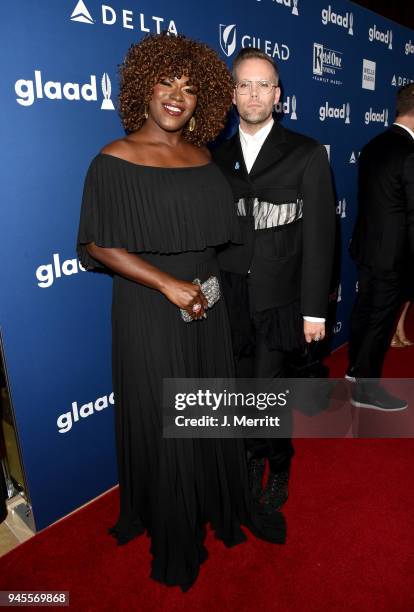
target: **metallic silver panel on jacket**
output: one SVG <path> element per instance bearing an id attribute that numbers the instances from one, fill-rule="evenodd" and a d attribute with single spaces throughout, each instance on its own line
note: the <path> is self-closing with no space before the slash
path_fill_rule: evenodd
<path id="1" fill-rule="evenodd" d="M 255 230 L 267 229 L 292 223 L 302 218 L 303 210 L 303 200 L 298 198 L 296 202 L 274 203 L 263 201 L 258 198 L 247 197 L 245 198 L 240 198 L 236 205 L 236 209 L 238 216 L 254 216 Z"/>

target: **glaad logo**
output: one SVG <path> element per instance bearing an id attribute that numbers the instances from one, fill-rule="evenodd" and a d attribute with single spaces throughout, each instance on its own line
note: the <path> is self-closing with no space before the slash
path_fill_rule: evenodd
<path id="1" fill-rule="evenodd" d="M 394 74 L 391 81 L 391 85 L 396 87 L 400 87 L 414 82 L 414 79 L 410 78 L 411 77 L 396 75 Z"/>
<path id="2" fill-rule="evenodd" d="M 337 71 L 342 69 L 342 52 L 337 51 L 330 49 L 319 43 L 313 43 L 313 70 L 314 80 L 328 83 L 336 85 L 341 85 L 342 81 L 332 78 L 337 75 Z"/>
<path id="3" fill-rule="evenodd" d="M 351 11 L 350 13 L 346 12 L 345 15 L 336 13 L 333 10 L 330 4 L 327 9 L 322 9 L 321 15 L 322 19 L 322 23 L 325 25 L 331 23 L 344 28 L 348 30 L 348 35 L 353 35 L 353 14 Z"/>
<path id="4" fill-rule="evenodd" d="M 384 127 L 388 127 L 388 117 L 389 113 L 388 108 L 383 109 L 382 112 L 374 112 L 371 107 L 365 114 L 364 120 L 366 125 L 371 124 L 369 123 L 376 122 L 383 123 Z"/>
<path id="5" fill-rule="evenodd" d="M 357 160 L 358 159 L 360 155 L 360 151 L 356 151 L 358 152 L 356 153 L 353 151 L 352 150 L 349 160 L 349 164 L 356 164 Z"/>
<path id="6" fill-rule="evenodd" d="M 240 44 L 241 48 L 252 47 L 260 49 L 270 57 L 285 61 L 289 59 L 290 55 L 290 48 L 285 44 L 263 39 L 253 35 L 247 34 L 243 34 L 240 40 Z M 224 25 L 226 24 L 219 24 L 219 40 L 220 46 L 224 54 L 229 57 L 233 54 L 236 49 L 237 43 L 237 29 L 236 24 Z"/>
<path id="7" fill-rule="evenodd" d="M 285 6 L 285 7 L 292 8 L 292 14 L 297 16 L 299 15 L 298 6 L 298 0 L 273 0 L 274 3 Z"/>
<path id="8" fill-rule="evenodd" d="M 374 23 L 374 26 L 370 28 L 368 32 L 369 41 L 375 41 L 381 42 L 388 45 L 388 49 L 392 50 L 393 33 L 392 30 L 388 30 L 385 32 L 378 30 L 376 25 Z"/>
<path id="9" fill-rule="evenodd" d="M 98 398 L 94 401 L 89 402 L 83 405 L 82 405 L 79 410 L 77 401 L 71 403 L 71 410 L 60 415 L 57 420 L 57 425 L 59 433 L 66 433 L 71 430 L 74 423 L 82 419 L 92 415 L 96 412 L 99 412 L 108 407 L 109 404 L 114 405 L 114 396 L 113 392 L 108 395 L 103 396 Z"/>
<path id="10" fill-rule="evenodd" d="M 346 218 L 346 199 L 345 197 L 342 199 L 338 200 L 338 203 L 336 207 L 336 214 L 341 218 Z"/>
<path id="11" fill-rule="evenodd" d="M 414 46 L 410 39 L 405 45 L 405 53 L 406 55 L 410 54 L 414 54 Z"/>
<path id="12" fill-rule="evenodd" d="M 338 303 L 342 301 L 342 288 L 340 283 L 337 290 L 337 301 Z"/>
<path id="13" fill-rule="evenodd" d="M 53 256 L 53 265 L 52 263 L 40 265 L 36 270 L 36 275 L 37 283 L 40 288 L 47 288 L 53 285 L 55 278 L 61 278 L 63 273 L 64 277 L 76 274 L 81 271 L 86 271 L 77 258 L 66 260 L 62 262 L 60 260 L 60 255 L 56 252 Z"/>
<path id="14" fill-rule="evenodd" d="M 376 63 L 376 62 L 367 59 L 363 59 L 362 80 L 362 88 L 374 91 L 375 89 Z"/>
<path id="15" fill-rule="evenodd" d="M 115 110 L 113 103 L 111 99 L 111 82 L 109 76 L 105 71 L 102 78 L 101 84 L 103 96 L 103 100 L 101 106 L 101 110 Z"/>
<path id="16" fill-rule="evenodd" d="M 126 29 L 138 29 L 142 32 L 147 33 L 154 31 L 155 24 L 155 32 L 159 34 L 165 28 L 170 34 L 177 35 L 177 28 L 175 22 L 172 20 L 169 21 L 168 28 L 164 23 L 166 18 L 154 16 L 150 17 L 154 23 L 146 22 L 146 17 L 144 13 L 139 13 L 139 22 L 134 24 L 135 14 L 130 10 L 122 9 L 122 27 Z M 69 19 L 75 22 L 90 24 L 96 23 L 83 0 L 79 0 Z M 101 17 L 103 25 L 111 26 L 117 23 L 118 19 L 118 15 L 115 9 L 108 5 L 101 5 Z"/>
<path id="17" fill-rule="evenodd" d="M 34 80 L 20 79 L 15 83 L 15 92 L 18 97 L 16 99 L 17 103 L 23 106 L 31 106 L 37 100 L 45 98 L 52 100 L 61 100 L 64 98 L 69 101 L 79 101 L 82 99 L 88 102 L 93 102 L 97 101 L 97 90 L 96 75 L 90 75 L 90 80 L 84 84 L 69 82 L 63 84 L 57 81 L 48 81 L 44 83 L 41 70 L 34 70 Z M 102 80 L 103 101 L 100 109 L 109 110 L 114 110 L 113 104 L 110 98 L 111 94 L 111 83 L 108 74 L 104 72 Z"/>
<path id="18" fill-rule="evenodd" d="M 338 320 L 333 328 L 333 332 L 334 334 L 338 334 L 341 331 L 342 327 L 342 322 Z"/>
<path id="19" fill-rule="evenodd" d="M 91 15 L 83 1 L 84 0 L 79 0 L 76 6 L 71 15 L 70 20 L 84 23 L 93 24 L 94 21 Z"/>
<path id="20" fill-rule="evenodd" d="M 326 119 L 343 119 L 346 124 L 350 124 L 350 112 L 351 108 L 349 103 L 344 104 L 340 107 L 336 107 L 330 106 L 327 101 L 324 106 L 319 107 L 319 120 L 323 122 Z"/>
<path id="21" fill-rule="evenodd" d="M 292 97 L 288 96 L 286 98 L 283 102 L 281 101 L 275 104 L 274 108 L 276 113 L 286 116 L 290 115 L 290 120 L 297 120 L 297 102 L 296 95 L 292 95 Z"/>

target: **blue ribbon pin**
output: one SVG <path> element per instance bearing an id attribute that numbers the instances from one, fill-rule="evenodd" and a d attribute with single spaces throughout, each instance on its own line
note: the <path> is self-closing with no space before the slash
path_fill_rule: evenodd
<path id="1" fill-rule="evenodd" d="M 234 168 L 235 170 L 239 170 L 240 168 L 240 163 L 237 161 L 235 164 Z"/>

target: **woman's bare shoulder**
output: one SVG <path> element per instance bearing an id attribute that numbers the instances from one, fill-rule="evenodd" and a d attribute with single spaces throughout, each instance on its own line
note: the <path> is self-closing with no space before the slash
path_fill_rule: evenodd
<path id="1" fill-rule="evenodd" d="M 107 144 L 102 148 L 100 152 L 102 153 L 120 157 L 124 157 L 128 153 L 130 146 L 125 138 L 121 138 L 111 142 Z"/>

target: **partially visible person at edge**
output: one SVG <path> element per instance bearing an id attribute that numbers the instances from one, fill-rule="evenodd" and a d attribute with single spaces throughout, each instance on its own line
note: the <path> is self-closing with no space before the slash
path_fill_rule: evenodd
<path id="1" fill-rule="evenodd" d="M 127 135 L 105 146 L 93 160 L 86 176 L 78 240 L 78 254 L 86 268 L 107 268 L 114 273 L 112 313 L 113 345 L 113 382 L 116 401 L 116 437 L 120 492 L 120 512 L 118 521 L 110 531 L 121 545 L 145 532 L 151 537 L 152 566 L 151 577 L 162 583 L 188 590 L 197 578 L 200 565 L 208 556 L 204 543 L 208 522 L 227 547 L 247 539 L 240 525 L 246 525 L 255 535 L 272 542 L 283 542 L 286 533 L 282 514 L 270 519 L 260 514 L 251 500 L 243 442 L 236 439 L 164 439 L 162 429 L 162 382 L 164 378 L 226 378 L 234 375 L 228 314 L 222 299 L 210 309 L 199 285 L 191 283 L 197 276 L 202 282 L 211 276 L 219 276 L 216 247 L 240 239 L 230 188 L 205 147 L 222 129 L 231 103 L 232 81 L 226 67 L 211 48 L 183 36 L 169 36 L 164 34 L 148 36 L 130 48 L 121 67 L 120 113 Z M 187 324 L 183 321 L 179 309 L 183 309 L 195 320 Z"/>
<path id="2" fill-rule="evenodd" d="M 273 118 L 273 111 L 281 96 L 278 69 L 272 59 L 259 49 L 245 48 L 240 51 L 233 63 L 234 92 L 232 101 L 238 112 L 240 124 L 236 134 L 215 151 L 214 157 L 232 187 L 234 205 L 243 233 L 244 245 L 225 248 L 219 257 L 223 272 L 223 284 L 230 314 L 238 377 L 274 378 L 283 376 L 288 355 L 295 350 L 303 350 L 307 343 L 322 340 L 325 335 L 325 324 L 334 252 L 335 220 L 334 196 L 329 163 L 325 147 L 313 139 L 285 128 Z M 268 514 L 278 510 L 287 499 L 290 467 L 294 449 L 290 438 L 246 439 L 251 492 Z M 267 459 L 270 471 L 266 486 L 261 487 Z"/>
<path id="3" fill-rule="evenodd" d="M 409 265 L 414 254 L 414 84 L 409 84 L 397 92 L 395 122 L 384 132 L 372 139 L 363 149 L 359 158 L 359 179 L 358 214 L 349 251 L 358 266 L 358 291 L 352 312 L 350 325 L 348 378 L 356 382 L 352 392 L 352 403 L 358 407 L 384 411 L 397 411 L 407 408 L 407 401 L 390 394 L 379 384 L 385 356 L 390 344 L 398 311 L 407 297 L 406 292 L 412 278 L 412 270 Z M 376 379 L 367 382 L 359 379 Z"/>

